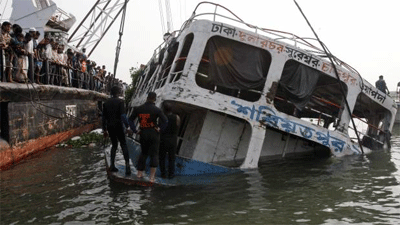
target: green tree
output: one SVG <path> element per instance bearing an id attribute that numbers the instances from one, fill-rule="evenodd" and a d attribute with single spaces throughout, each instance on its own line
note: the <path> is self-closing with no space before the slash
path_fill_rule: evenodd
<path id="1" fill-rule="evenodd" d="M 143 70 L 138 68 L 132 67 L 130 68 L 131 80 L 132 78 L 131 84 L 129 84 L 125 92 L 125 101 L 126 105 L 128 105 L 132 97 L 135 90 L 135 88 L 136 84 L 139 79 L 138 78 L 143 74 Z"/>

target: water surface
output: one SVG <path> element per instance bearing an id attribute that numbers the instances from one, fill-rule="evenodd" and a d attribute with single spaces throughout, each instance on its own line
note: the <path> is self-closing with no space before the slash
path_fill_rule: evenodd
<path id="1" fill-rule="evenodd" d="M 20 163 L 9 170 L 1 172 L 0 205 L 0 224 L 258 224 L 400 224 L 400 126 L 396 126 L 393 133 L 391 150 L 374 152 L 368 155 L 323 159 L 312 158 L 271 160 L 263 163 L 259 169 L 217 177 L 212 184 L 174 187 L 164 187 L 148 188 L 128 186 L 112 182 L 107 178 L 102 149 L 54 149 L 40 153 Z"/>

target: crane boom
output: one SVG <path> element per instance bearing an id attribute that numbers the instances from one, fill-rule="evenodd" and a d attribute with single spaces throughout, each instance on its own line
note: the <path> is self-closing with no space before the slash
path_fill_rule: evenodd
<path id="1" fill-rule="evenodd" d="M 117 72 L 117 68 L 119 60 L 119 55 L 121 47 L 122 41 L 122 37 L 124 29 L 125 22 L 126 10 L 126 6 L 129 1 L 130 0 L 125 0 L 125 4 L 124 5 L 122 14 L 120 27 L 119 34 L 119 38 L 117 42 L 116 53 L 114 65 L 114 79 L 115 77 Z M 115 82 L 115 79 L 114 80 Z"/>
<path id="2" fill-rule="evenodd" d="M 119 16 L 126 6 L 126 5 L 129 0 L 97 0 L 94 5 L 81 22 L 77 27 L 69 38 L 68 43 L 75 46 L 77 48 L 86 48 L 89 57 L 90 56 L 107 32 L 112 25 Z"/>

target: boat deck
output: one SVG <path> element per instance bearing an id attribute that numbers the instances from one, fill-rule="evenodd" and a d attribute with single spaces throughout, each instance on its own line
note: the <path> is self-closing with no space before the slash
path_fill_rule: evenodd
<path id="1" fill-rule="evenodd" d="M 118 172 L 112 172 L 109 170 L 110 160 L 110 148 L 105 149 L 105 158 L 107 174 L 111 180 L 129 185 L 144 186 L 176 186 L 177 184 L 176 179 L 163 179 L 159 177 L 157 177 L 154 183 L 150 182 L 148 176 L 146 176 L 142 178 L 137 177 L 137 169 L 133 166 L 131 166 L 131 175 L 126 175 L 125 172 L 125 162 L 122 156 L 118 153 L 117 153 L 115 165 L 118 170 Z M 118 157 L 119 154 L 122 157 Z"/>
<path id="2" fill-rule="evenodd" d="M 149 159 L 148 159 L 145 173 L 143 178 L 138 178 L 136 166 L 137 160 L 140 153 L 140 146 L 136 142 L 129 138 L 127 138 L 129 153 L 130 157 L 131 175 L 125 175 L 125 163 L 120 147 L 117 151 L 115 162 L 115 166 L 120 171 L 116 172 L 112 172 L 109 170 L 110 162 L 110 156 L 111 146 L 109 146 L 104 149 L 107 174 L 111 180 L 129 185 L 150 187 L 153 186 L 162 186 L 167 187 L 189 185 L 206 185 L 211 183 L 223 174 L 233 173 L 241 170 L 237 169 L 199 162 L 194 160 L 185 159 L 181 157 L 176 158 L 176 175 L 173 179 L 161 178 L 159 169 L 157 170 L 155 182 L 153 184 L 149 179 Z"/>

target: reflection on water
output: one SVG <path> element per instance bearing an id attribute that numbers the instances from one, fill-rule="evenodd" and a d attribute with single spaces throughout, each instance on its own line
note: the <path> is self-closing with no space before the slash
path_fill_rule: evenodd
<path id="1" fill-rule="evenodd" d="M 252 223 L 271 224 L 352 224 L 361 223 L 400 224 L 400 126 L 396 126 L 393 131 L 391 150 L 374 152 L 368 155 L 339 158 L 319 159 L 315 158 L 270 160 L 262 164 L 258 169 L 217 177 L 212 184 L 175 187 L 142 188 L 122 185 L 107 180 L 102 149 L 55 149 L 41 153 L 21 163 L 10 170 L 1 172 L 0 213 L 0 224 L 63 224 L 68 222 L 86 224 L 90 223 L 105 224 L 127 223 L 154 224 L 222 224 L 248 224 Z"/>

